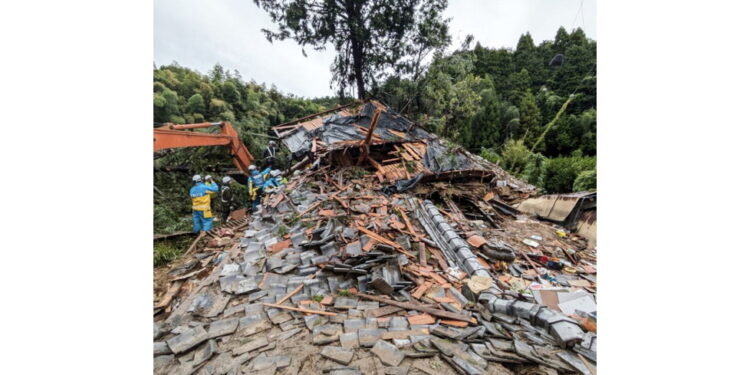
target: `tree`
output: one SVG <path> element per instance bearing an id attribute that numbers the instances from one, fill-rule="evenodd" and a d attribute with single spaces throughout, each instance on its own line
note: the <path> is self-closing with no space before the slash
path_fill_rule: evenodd
<path id="1" fill-rule="evenodd" d="M 536 139 L 540 132 L 540 127 L 542 118 L 540 110 L 536 103 L 535 99 L 530 90 L 527 90 L 521 100 L 519 108 L 520 116 L 520 123 L 524 128 L 527 135 L 525 138 L 532 142 Z"/>
<path id="2" fill-rule="evenodd" d="M 548 72 L 546 68 L 546 62 L 543 62 L 541 57 L 530 34 L 528 32 L 520 37 L 515 51 L 514 52 L 514 62 L 517 70 L 526 69 L 530 75 L 532 83 L 536 85 L 542 84 L 546 79 Z"/>
<path id="3" fill-rule="evenodd" d="M 570 36 L 562 25 L 558 30 L 555 37 L 553 45 L 554 52 L 564 54 L 569 44 Z"/>
<path id="4" fill-rule="evenodd" d="M 225 81 L 222 86 L 222 98 L 228 103 L 232 105 L 236 105 L 240 102 L 241 96 L 239 91 L 235 85 L 230 81 Z"/>
<path id="5" fill-rule="evenodd" d="M 166 88 L 163 91 L 154 95 L 154 109 L 155 121 L 160 122 L 181 122 L 173 120 L 178 119 L 180 112 L 178 102 L 179 98 L 176 92 Z"/>
<path id="6" fill-rule="evenodd" d="M 520 105 L 521 99 L 524 95 L 531 87 L 531 79 L 528 71 L 524 67 L 518 72 L 516 72 L 509 75 L 508 83 L 507 85 L 509 89 L 509 98 L 515 105 Z"/>
<path id="7" fill-rule="evenodd" d="M 316 50 L 322 50 L 331 44 L 338 53 L 331 67 L 333 75 L 332 82 L 338 85 L 340 94 L 347 87 L 356 84 L 359 99 L 366 99 L 368 87 L 373 87 L 389 68 L 398 71 L 419 71 L 422 59 L 431 51 L 449 45 L 447 20 L 441 15 L 447 6 L 447 0 L 253 0 L 256 4 L 269 14 L 278 27 L 277 31 L 262 29 L 269 41 L 291 38 L 303 47 L 310 46 Z"/>
<path id="8" fill-rule="evenodd" d="M 470 73 L 473 68 L 471 56 L 464 54 L 455 54 L 446 58 L 436 58 L 427 74 L 424 92 L 425 112 L 433 118 L 429 126 L 430 130 L 454 140 L 458 138 L 467 125 L 466 121 L 476 114 L 479 109 L 482 98 L 479 93 L 483 85 L 483 80 Z"/>
<path id="9" fill-rule="evenodd" d="M 205 102 L 203 98 L 200 94 L 196 93 L 189 98 L 187 103 L 186 110 L 187 113 L 203 113 L 205 110 Z"/>

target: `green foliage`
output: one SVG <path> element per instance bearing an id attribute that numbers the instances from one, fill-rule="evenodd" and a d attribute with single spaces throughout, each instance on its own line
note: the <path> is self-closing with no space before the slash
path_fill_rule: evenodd
<path id="1" fill-rule="evenodd" d="M 501 156 L 499 155 L 494 151 L 493 150 L 482 147 L 481 150 L 480 156 L 486 160 L 494 164 L 498 165 L 501 161 Z"/>
<path id="2" fill-rule="evenodd" d="M 573 191 L 577 192 L 582 191 L 596 191 L 596 170 L 588 170 L 586 171 L 582 171 L 576 178 L 573 185 Z"/>
<path id="3" fill-rule="evenodd" d="M 592 157 L 582 156 L 580 151 L 573 156 L 548 159 L 547 168 L 545 179 L 545 190 L 549 193 L 569 192 L 574 191 L 574 182 L 581 172 L 586 171 L 595 171 L 596 167 L 596 157 Z"/>
<path id="4" fill-rule="evenodd" d="M 548 159 L 539 153 L 531 153 L 529 156 L 523 170 L 521 177 L 529 183 L 540 188 L 544 188 Z"/>
<path id="5" fill-rule="evenodd" d="M 322 295 L 314 295 L 312 298 L 313 301 L 318 303 L 321 302 L 324 298 L 324 296 Z"/>
<path id="6" fill-rule="evenodd" d="M 166 242 L 159 242 L 154 245 L 153 263 L 154 267 L 158 267 L 166 264 L 177 258 L 182 252 L 181 250 L 174 246 Z"/>
<path id="7" fill-rule="evenodd" d="M 196 93 L 191 96 L 188 100 L 186 107 L 186 112 L 191 113 L 195 113 L 199 114 L 205 111 L 205 101 L 200 93 Z"/>
<path id="8" fill-rule="evenodd" d="M 519 109 L 520 117 L 520 122 L 525 134 L 524 139 L 531 141 L 532 143 L 541 132 L 541 112 L 537 105 L 534 97 L 530 89 L 526 91 L 521 100 Z"/>
<path id="9" fill-rule="evenodd" d="M 513 174 L 520 174 L 525 168 L 530 158 L 532 153 L 524 144 L 524 140 L 508 140 L 503 147 L 501 154 L 501 166 L 507 171 Z"/>
<path id="10" fill-rule="evenodd" d="M 154 224 L 153 222 L 154 233 L 167 234 L 182 231 L 190 230 L 192 226 L 191 218 L 182 217 L 174 210 L 170 207 L 165 205 L 155 205 L 154 210 Z"/>
<path id="11" fill-rule="evenodd" d="M 161 240 L 154 243 L 153 254 L 153 263 L 154 267 L 160 267 L 176 259 L 188 248 L 194 237 L 182 237 L 172 240 Z"/>
<path id="12" fill-rule="evenodd" d="M 361 178 L 371 173 L 369 172 L 363 168 L 359 167 L 353 167 L 352 170 L 352 176 L 357 179 Z"/>

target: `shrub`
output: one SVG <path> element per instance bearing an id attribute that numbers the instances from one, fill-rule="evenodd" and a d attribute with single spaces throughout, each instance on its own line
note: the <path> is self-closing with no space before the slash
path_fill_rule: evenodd
<path id="1" fill-rule="evenodd" d="M 596 170 L 588 170 L 580 173 L 575 180 L 573 186 L 573 190 L 577 192 L 582 191 L 596 191 Z"/>
<path id="2" fill-rule="evenodd" d="M 584 171 L 593 171 L 596 167 L 596 157 L 583 157 L 578 153 L 574 153 L 575 156 L 553 158 L 548 160 L 545 181 L 545 190 L 549 193 L 557 193 L 574 191 L 574 183 L 579 174 Z"/>
<path id="3" fill-rule="evenodd" d="M 544 183 L 547 167 L 547 161 L 548 159 L 539 153 L 534 153 L 529 156 L 521 177 L 527 182 L 543 190 L 544 187 Z"/>
<path id="4" fill-rule="evenodd" d="M 491 149 L 489 149 L 482 147 L 481 150 L 480 156 L 486 160 L 494 164 L 498 165 L 501 161 L 501 157 L 496 152 Z"/>
<path id="5" fill-rule="evenodd" d="M 507 171 L 515 175 L 520 174 L 525 168 L 532 153 L 524 144 L 523 140 L 509 140 L 504 145 L 501 154 L 501 166 Z"/>
<path id="6" fill-rule="evenodd" d="M 167 242 L 159 242 L 154 244 L 154 248 L 153 261 L 154 267 L 158 267 L 166 264 L 172 261 L 178 257 L 182 252 L 180 249 L 171 244 Z"/>

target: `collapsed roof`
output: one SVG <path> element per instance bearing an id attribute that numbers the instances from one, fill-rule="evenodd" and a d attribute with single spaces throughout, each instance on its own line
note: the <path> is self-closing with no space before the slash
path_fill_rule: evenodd
<path id="1" fill-rule="evenodd" d="M 499 185 L 506 185 L 520 192 L 533 192 L 535 187 L 515 178 L 496 166 L 467 152 L 458 146 L 443 141 L 436 135 L 429 132 L 377 101 L 370 101 L 365 103 L 339 107 L 272 128 L 292 153 L 294 160 L 300 160 L 309 157 L 313 160 L 328 158 L 328 162 L 346 166 L 362 163 L 374 168 L 379 179 L 393 182 L 404 179 L 410 179 L 420 173 L 424 175 L 424 181 L 429 181 L 460 178 L 471 178 L 489 181 L 495 180 Z"/>

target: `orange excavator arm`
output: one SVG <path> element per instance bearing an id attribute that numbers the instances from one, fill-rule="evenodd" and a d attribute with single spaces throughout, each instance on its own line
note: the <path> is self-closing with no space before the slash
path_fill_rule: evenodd
<path id="1" fill-rule="evenodd" d="M 223 145 L 228 147 L 234 163 L 237 168 L 246 176 L 248 176 L 248 168 L 252 163 L 255 160 L 246 147 L 239 138 L 239 135 L 229 122 L 218 122 L 212 123 L 207 122 L 203 123 L 178 125 L 169 123 L 154 129 L 154 151 L 172 148 L 194 147 Z M 217 133 L 192 132 L 188 129 L 206 128 L 217 127 L 221 130 Z"/>

